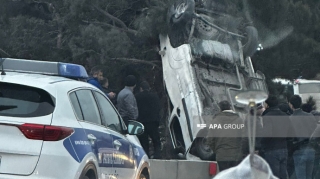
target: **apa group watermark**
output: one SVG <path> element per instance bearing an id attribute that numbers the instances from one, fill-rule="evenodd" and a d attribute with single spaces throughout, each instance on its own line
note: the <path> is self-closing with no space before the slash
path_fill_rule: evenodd
<path id="1" fill-rule="evenodd" d="M 246 124 L 197 124 L 197 127 L 200 128 L 218 129 L 233 129 L 237 130 L 240 129 L 244 129 L 245 125 Z"/>

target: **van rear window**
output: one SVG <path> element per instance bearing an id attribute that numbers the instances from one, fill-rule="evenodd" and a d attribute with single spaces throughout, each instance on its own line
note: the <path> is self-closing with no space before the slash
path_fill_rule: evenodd
<path id="1" fill-rule="evenodd" d="M 0 82 L 0 116 L 23 117 L 35 117 L 44 116 L 50 114 L 54 111 L 55 105 L 54 98 L 49 93 L 44 90 L 27 86 L 15 84 L 7 83 Z"/>

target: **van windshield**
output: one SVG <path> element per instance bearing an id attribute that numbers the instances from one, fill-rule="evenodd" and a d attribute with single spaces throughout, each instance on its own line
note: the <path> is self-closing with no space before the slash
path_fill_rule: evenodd
<path id="1" fill-rule="evenodd" d="M 54 102 L 54 98 L 50 94 L 45 91 L 41 89 L 31 87 L 22 85 L 7 83 L 0 82 L 0 116 L 23 117 L 35 117 L 44 116 L 52 113 L 55 107 Z"/>

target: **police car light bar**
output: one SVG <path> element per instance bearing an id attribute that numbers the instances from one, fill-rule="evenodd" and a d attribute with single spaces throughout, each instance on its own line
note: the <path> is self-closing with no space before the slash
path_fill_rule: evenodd
<path id="1" fill-rule="evenodd" d="M 1 58 L 4 59 L 3 66 L 4 71 L 18 72 L 31 73 L 42 74 L 60 76 L 71 78 L 88 78 L 88 75 L 85 69 L 82 65 L 73 64 L 69 63 L 54 62 L 44 61 L 31 60 L 19 59 L 5 58 Z"/>

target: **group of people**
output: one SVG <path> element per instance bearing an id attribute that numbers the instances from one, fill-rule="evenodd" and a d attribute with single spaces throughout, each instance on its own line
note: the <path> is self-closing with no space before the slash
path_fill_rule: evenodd
<path id="1" fill-rule="evenodd" d="M 211 123 L 228 124 L 244 124 L 244 128 L 232 131 L 228 130 L 209 130 L 207 138 L 207 143 L 214 151 L 216 155 L 216 159 L 220 171 L 230 168 L 239 164 L 243 158 L 249 154 L 248 146 L 248 131 L 252 126 L 253 120 L 256 120 L 255 124 L 256 134 L 254 152 L 264 158 L 269 165 L 274 175 L 281 179 L 287 179 L 294 173 L 297 179 L 314 179 L 318 177 L 319 160 L 319 146 L 320 128 L 316 126 L 318 123 L 317 112 L 313 111 L 303 111 L 306 109 L 305 104 L 302 104 L 302 98 L 298 95 L 293 95 L 287 103 L 280 104 L 277 96 L 269 95 L 265 102 L 257 105 L 255 110 L 250 110 L 249 115 L 244 119 L 239 116 L 235 111 L 231 110 L 231 104 L 227 101 L 220 101 L 219 106 L 222 111 L 212 119 Z M 252 118 L 256 112 L 256 118 Z M 251 125 L 248 125 L 249 119 L 250 121 Z"/>
<path id="2" fill-rule="evenodd" d="M 239 164 L 243 158 L 249 154 L 248 133 L 250 129 L 255 128 L 256 135 L 254 152 L 264 158 L 269 165 L 274 175 L 281 179 L 287 179 L 294 173 L 297 179 L 310 179 L 317 178 L 320 159 L 320 144 L 319 146 L 320 129 L 317 125 L 318 121 L 318 112 L 312 110 L 310 106 L 302 103 L 301 97 L 297 95 L 293 95 L 287 103 L 279 104 L 279 100 L 276 96 L 270 95 L 263 104 L 259 104 L 250 110 L 248 115 L 243 119 L 233 110 L 231 104 L 227 101 L 221 101 L 219 105 L 221 112 L 216 115 L 210 122 L 215 124 L 226 125 L 235 125 L 244 124 L 246 127 L 236 130 L 209 130 L 207 137 L 207 144 L 212 148 L 216 155 L 216 159 L 220 171 L 230 168 Z M 95 86 L 99 89 L 104 92 L 117 108 L 125 124 L 130 120 L 136 120 L 142 123 L 145 127 L 144 133 L 138 137 L 143 148 L 150 157 L 149 148 L 149 137 L 151 138 L 154 148 L 153 158 L 157 159 L 161 158 L 161 145 L 159 133 L 160 107 L 160 101 L 156 93 L 151 92 L 151 88 L 147 81 L 142 81 L 139 85 L 139 91 L 135 96 L 133 92 L 137 84 L 137 80 L 135 76 L 129 74 L 125 79 L 125 86 L 117 95 L 108 88 L 109 84 L 107 78 L 103 76 L 102 68 L 94 67 L 91 71 L 91 77 L 87 82 Z M 253 124 L 252 120 L 256 120 Z"/>
<path id="3" fill-rule="evenodd" d="M 144 125 L 144 133 L 138 137 L 142 146 L 149 157 L 151 157 L 149 150 L 149 137 L 151 138 L 154 148 L 153 159 L 161 159 L 161 144 L 159 132 L 160 110 L 160 100 L 156 93 L 151 91 L 151 87 L 147 81 L 142 81 L 139 85 L 139 92 L 134 96 L 134 89 L 137 85 L 137 78 L 133 75 L 129 75 L 125 77 L 125 87 L 117 94 L 109 90 L 109 83 L 107 78 L 103 76 L 103 70 L 98 66 L 92 68 L 91 73 L 91 77 L 86 81 L 96 87 L 105 93 L 110 100 L 116 107 L 121 117 L 126 125 L 127 125 L 130 120 L 136 120 L 140 122 Z"/>

